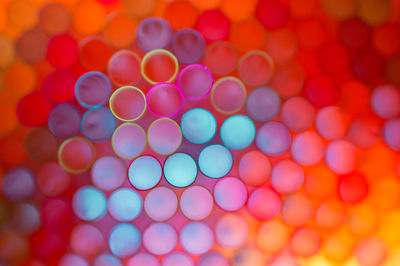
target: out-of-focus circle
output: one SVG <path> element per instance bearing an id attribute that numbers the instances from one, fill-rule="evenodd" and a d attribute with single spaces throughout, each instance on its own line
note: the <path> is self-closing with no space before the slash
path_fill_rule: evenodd
<path id="1" fill-rule="evenodd" d="M 400 34 L 399 29 L 395 23 L 388 22 L 378 28 L 374 28 L 372 41 L 373 45 L 380 53 L 386 57 L 391 57 L 396 55 L 399 51 L 400 41 L 399 36 Z"/>
<path id="2" fill-rule="evenodd" d="M 200 33 L 193 29 L 183 29 L 176 31 L 172 39 L 171 44 L 171 49 L 174 54 L 178 60 L 182 64 L 193 64 L 198 62 L 203 56 L 206 48 L 206 44 L 204 38 Z"/>
<path id="3" fill-rule="evenodd" d="M 140 118 L 144 113 L 146 109 L 146 101 L 144 93 L 138 88 L 131 86 L 124 86 L 114 91 L 110 98 L 109 103 L 110 109 L 115 117 L 123 121 L 134 121 Z"/>
<path id="4" fill-rule="evenodd" d="M 260 122 L 265 122 L 275 117 L 279 113 L 281 102 L 280 104 L 280 99 L 277 93 L 273 89 L 261 87 L 252 91 L 248 96 L 246 100 L 246 111 L 249 116 L 254 120 Z"/>
<path id="5" fill-rule="evenodd" d="M 360 48 L 368 42 L 370 41 L 370 30 L 369 26 L 364 23 L 359 19 L 357 18 L 353 18 L 343 22 L 339 30 L 339 35 L 341 39 L 345 45 L 351 48 Z"/>
<path id="6" fill-rule="evenodd" d="M 120 48 L 128 46 L 133 42 L 136 34 L 136 30 L 138 22 L 131 16 L 125 11 L 115 11 L 117 12 L 110 13 L 107 17 L 103 30 L 103 34 L 112 45 L 117 48 Z"/>
<path id="7" fill-rule="evenodd" d="M 136 254 L 129 260 L 128 259 L 127 266 L 140 266 L 144 265 L 149 266 L 159 266 L 160 264 L 157 258 L 145 252 L 140 252 Z"/>
<path id="8" fill-rule="evenodd" d="M 28 203 L 19 203 L 13 206 L 11 221 L 13 227 L 23 234 L 31 234 L 38 230 L 41 225 L 41 216 L 36 206 L 32 204 Z"/>
<path id="9" fill-rule="evenodd" d="M 98 228 L 91 224 L 79 224 L 72 230 L 70 240 L 70 244 L 72 251 L 84 257 L 92 257 L 100 253 L 104 249 L 105 245 L 105 241 L 104 237 Z"/>
<path id="10" fill-rule="evenodd" d="M 176 187 L 186 187 L 192 184 L 195 180 L 197 176 L 197 167 L 196 163 L 193 158 L 189 155 L 185 153 L 175 153 L 167 158 L 164 164 L 164 175 L 166 180 L 172 185 Z"/>
<path id="11" fill-rule="evenodd" d="M 282 207 L 281 213 L 281 217 L 284 223 L 290 226 L 296 227 L 300 227 L 305 225 L 313 217 L 314 213 L 313 205 L 309 199 L 305 196 L 301 194 L 293 194 L 287 196 L 284 200 Z"/>
<path id="12" fill-rule="evenodd" d="M 393 119 L 387 121 L 384 126 L 383 133 L 384 139 L 386 143 L 389 147 L 395 151 L 400 151 L 400 133 L 399 135 L 400 129 L 400 119 Z"/>
<path id="13" fill-rule="evenodd" d="M 338 96 L 338 90 L 336 82 L 331 76 L 324 74 L 316 75 L 309 78 L 305 85 L 305 92 L 307 98 L 315 107 L 320 108 L 331 104 L 335 101 Z"/>
<path id="14" fill-rule="evenodd" d="M 248 224 L 246 222 L 240 215 L 227 213 L 220 217 L 216 223 L 214 229 L 217 243 L 226 248 L 238 248 L 244 244 L 247 239 L 249 232 Z"/>
<path id="15" fill-rule="evenodd" d="M 336 229 L 338 228 L 344 223 L 345 219 L 344 209 L 342 203 L 336 199 L 334 200 L 329 199 L 321 204 L 316 211 L 315 218 L 315 219 L 320 228 L 331 230 L 329 229 Z"/>
<path id="16" fill-rule="evenodd" d="M 52 37 L 49 42 L 47 46 L 46 54 L 46 58 L 49 63 L 56 68 L 70 67 L 77 61 L 79 50 L 78 44 L 76 39 L 67 33 L 63 33 Z"/>
<path id="17" fill-rule="evenodd" d="M 46 33 L 43 29 L 39 28 L 35 28 L 25 32 L 16 40 L 15 44 L 19 57 L 28 63 L 33 64 L 37 63 L 44 59 L 46 54 L 46 50 L 48 43 L 49 39 Z"/>
<path id="18" fill-rule="evenodd" d="M 165 19 L 157 17 L 151 17 L 143 20 L 139 25 L 137 29 L 136 36 L 136 43 L 142 50 L 147 52 L 155 49 L 159 49 L 166 48 L 169 44 L 171 40 L 172 36 L 172 30 L 169 24 Z"/>
<path id="19" fill-rule="evenodd" d="M 396 83 L 395 80 L 392 80 L 388 73 L 389 70 L 393 61 L 396 57 L 391 57 L 391 60 L 389 59 L 386 64 L 386 69 L 385 66 L 385 61 L 383 57 L 379 54 L 373 50 L 369 50 L 359 54 L 355 59 L 354 66 L 355 73 L 357 78 L 362 81 L 368 83 L 376 83 L 385 73 L 387 77 L 391 82 Z"/>
<path id="20" fill-rule="evenodd" d="M 296 163 L 291 160 L 287 159 L 279 162 L 275 165 L 272 171 L 271 182 L 274 189 L 281 194 L 287 194 L 292 193 L 299 189 L 302 185 L 304 181 L 304 172 L 302 168 Z"/>
<path id="21" fill-rule="evenodd" d="M 179 125 L 173 120 L 169 118 L 161 118 L 156 120 L 149 126 L 147 134 L 148 141 L 149 145 L 153 151 L 157 152 L 158 154 L 167 155 L 174 153 L 180 146 L 182 141 L 182 134 Z"/>
<path id="22" fill-rule="evenodd" d="M 124 123 L 116 129 L 112 137 L 112 146 L 116 154 L 120 157 L 126 159 L 132 159 L 138 156 L 142 153 L 145 148 L 146 144 L 146 134 L 142 128 L 138 125 L 133 123 Z"/>
<path id="23" fill-rule="evenodd" d="M 266 39 L 266 32 L 262 25 L 256 20 L 252 18 L 250 18 L 243 20 L 239 21 L 235 21 L 231 27 L 230 33 L 229 35 L 229 39 L 234 46 L 241 52 L 246 52 L 251 50 L 260 49 L 265 47 Z"/>
<path id="24" fill-rule="evenodd" d="M 68 201 L 64 198 L 49 198 L 45 200 L 41 206 L 41 218 L 43 227 L 52 231 L 57 231 L 61 230 L 70 224 L 71 224 L 71 219 L 74 219 L 73 210 L 71 207 L 70 201 Z"/>
<path id="25" fill-rule="evenodd" d="M 291 246 L 294 253 L 301 256 L 308 257 L 313 255 L 317 253 L 319 250 L 321 246 L 321 240 L 318 234 L 313 229 L 307 228 L 302 228 L 294 233 L 294 234 L 291 241 Z"/>
<path id="26" fill-rule="evenodd" d="M 257 147 L 264 153 L 268 155 L 279 155 L 283 153 L 290 147 L 291 141 L 291 137 L 289 132 L 286 126 L 279 122 L 272 121 L 264 124 L 258 129 L 255 142 Z"/>
<path id="27" fill-rule="evenodd" d="M 227 39 L 229 32 L 231 23 L 224 13 L 218 8 L 213 8 L 208 10 L 204 10 L 199 16 L 197 20 L 195 28 L 199 31 L 206 41 L 211 43 L 217 41 Z"/>
<path id="28" fill-rule="evenodd" d="M 199 64 L 192 64 L 183 68 L 180 72 L 177 79 L 177 83 L 184 97 L 191 100 L 198 100 L 206 97 L 209 93 L 212 87 L 213 81 L 213 77 L 210 71 L 206 66 Z"/>
<path id="29" fill-rule="evenodd" d="M 141 235 L 139 231 L 136 226 L 129 224 L 121 223 L 114 226 L 110 234 L 108 243 L 111 251 L 114 255 L 120 258 L 126 258 L 131 256 L 140 248 L 141 242 Z"/>
<path id="30" fill-rule="evenodd" d="M 284 26 L 287 22 L 289 18 L 289 11 L 286 5 L 279 1 L 272 1 L 264 0 L 258 2 L 255 12 L 255 16 L 260 22 L 267 30 L 273 30 L 278 29 Z"/>
<path id="31" fill-rule="evenodd" d="M 170 2 L 165 6 L 164 15 L 166 19 L 170 24 L 173 29 L 176 30 L 184 28 L 193 28 L 197 20 L 198 12 L 196 8 L 193 3 L 185 0 L 180 0 L 176 1 Z"/>
<path id="32" fill-rule="evenodd" d="M 355 204 L 361 201 L 367 196 L 370 191 L 368 184 L 363 175 L 356 172 L 348 175 L 342 176 L 339 180 L 338 190 L 340 199 L 347 203 Z M 375 184 L 378 185 L 380 184 Z"/>
<path id="33" fill-rule="evenodd" d="M 101 106 L 107 102 L 110 96 L 111 92 L 111 84 L 107 76 L 100 72 L 95 71 L 91 71 L 81 76 L 77 82 L 75 86 L 75 95 L 79 103 L 83 106 L 88 108 L 93 107 Z"/>
<path id="34" fill-rule="evenodd" d="M 100 31 L 104 24 L 106 17 L 106 8 L 98 1 L 85 0 L 87 1 L 77 1 L 77 4 L 73 6 L 73 28 L 79 33 L 83 35 L 89 35 L 94 34 Z"/>
<path id="35" fill-rule="evenodd" d="M 332 141 L 327 147 L 325 158 L 326 163 L 331 170 L 338 174 L 346 174 L 350 173 L 353 169 L 355 165 L 356 155 L 356 149 L 354 145 L 349 142 L 345 140 Z"/>
<path id="36" fill-rule="evenodd" d="M 353 252 L 356 257 L 358 262 L 362 265 L 380 265 L 384 263 L 387 258 L 388 254 L 388 248 L 386 243 L 380 238 L 371 236 L 364 239 L 360 241 Z"/>
<path id="37" fill-rule="evenodd" d="M 263 223 L 257 232 L 257 238 L 256 236 L 257 245 L 260 249 L 262 251 L 269 254 L 273 254 L 278 252 L 282 250 L 286 246 L 288 242 L 290 237 L 290 233 L 288 228 L 278 220 L 274 220 Z"/>
<path id="38" fill-rule="evenodd" d="M 158 117 L 171 117 L 177 114 L 180 110 L 182 106 L 183 102 L 183 97 L 182 93 L 179 88 L 175 85 L 171 83 L 160 83 L 153 85 L 149 90 L 146 95 L 146 101 L 148 105 L 148 110 L 153 114 Z"/>
<path id="39" fill-rule="evenodd" d="M 170 225 L 166 223 L 153 223 L 144 230 L 143 237 L 143 244 L 146 249 L 151 253 L 155 255 L 163 255 L 167 254 L 173 250 L 176 246 L 178 241 L 178 237 L 176 232 L 174 228 Z"/>
<path id="40" fill-rule="evenodd" d="M 159 182 L 162 176 L 162 170 L 160 162 L 154 157 L 149 155 L 145 155 L 135 159 L 130 165 L 128 171 L 128 175 L 130 183 L 137 189 L 142 190 L 147 190 L 152 188 L 156 186 Z"/>
<path id="41" fill-rule="evenodd" d="M 377 119 L 373 118 L 365 117 L 367 118 L 358 119 L 354 121 L 350 126 L 348 134 L 347 139 L 357 146 L 364 148 L 372 147 L 373 145 L 377 143 L 380 129 L 380 123 Z"/>
<path id="42" fill-rule="evenodd" d="M 294 29 L 296 36 L 298 47 L 306 51 L 308 50 L 309 52 L 319 48 L 327 41 L 327 25 L 319 21 L 311 19 L 307 19 L 305 20 L 299 21 Z M 305 59 L 309 61 L 309 58 Z"/>
<path id="43" fill-rule="evenodd" d="M 85 186 L 76 191 L 73 197 L 72 201 L 72 205 L 74 212 L 80 219 L 89 221 L 101 218 L 106 214 L 106 210 L 107 206 L 106 199 L 103 193 L 93 187 L 89 186 Z"/>
<path id="44" fill-rule="evenodd" d="M 228 75 L 232 73 L 236 68 L 238 60 L 238 54 L 236 50 L 233 45 L 227 42 L 223 41 L 219 41 L 208 45 L 203 59 L 204 64 L 209 68 L 212 73 L 219 76 Z"/>
<path id="45" fill-rule="evenodd" d="M 57 196 L 61 194 L 69 187 L 71 180 L 70 175 L 62 169 L 58 163 L 54 162 L 48 162 L 50 163 L 43 164 L 40 168 L 37 174 L 36 180 L 36 184 L 40 192 L 47 196 Z"/>
<path id="46" fill-rule="evenodd" d="M 160 186 L 155 188 L 148 192 L 145 198 L 144 203 L 144 209 L 148 217 L 153 220 L 161 222 L 170 219 L 175 213 L 177 209 L 178 205 L 178 200 L 175 192 L 168 188 L 169 187 Z"/>
<path id="47" fill-rule="evenodd" d="M 17 105 L 16 112 L 20 122 L 23 126 L 32 127 L 37 127 L 43 125 L 47 122 L 49 114 L 51 110 L 51 104 L 43 94 L 44 93 L 36 91 L 31 93 L 20 99 Z M 9 118 L 12 119 L 12 117 Z"/>
<path id="48" fill-rule="evenodd" d="M 238 67 L 238 72 L 239 76 L 244 83 L 250 86 L 261 86 L 267 83 L 270 79 L 272 75 L 274 69 L 273 62 L 270 56 L 266 53 L 262 51 L 258 50 L 250 51 L 243 55 L 239 62 Z"/>
<path id="49" fill-rule="evenodd" d="M 25 147 L 26 151 L 30 158 L 36 161 L 43 162 L 52 160 L 56 159 L 59 143 L 56 137 L 51 134 L 47 128 L 43 127 L 37 127 L 30 131 L 26 136 L 24 140 Z"/>
<path id="50" fill-rule="evenodd" d="M 95 153 L 93 145 L 87 140 L 83 138 L 79 137 L 75 137 L 65 140 L 60 146 L 58 152 L 58 160 L 61 167 L 68 172 L 73 173 L 81 173 L 87 171 L 90 167 L 94 161 Z"/>
<path id="51" fill-rule="evenodd" d="M 236 211 L 240 209 L 245 203 L 247 199 L 247 195 L 248 193 L 246 187 L 238 178 L 232 177 L 225 177 L 217 182 L 214 188 L 214 197 L 215 201 L 219 207 L 226 211 Z"/>
<path id="52" fill-rule="evenodd" d="M 189 256 L 183 252 L 177 251 L 176 251 L 166 256 L 162 262 L 162 266 L 174 266 L 178 265 L 181 266 L 193 266 L 195 265 L 193 261 L 190 256 Z"/>
<path id="53" fill-rule="evenodd" d="M 71 24 L 71 17 L 66 7 L 58 3 L 52 2 L 53 3 L 48 3 L 42 6 L 40 10 L 38 23 L 47 33 L 54 34 L 59 34 L 67 31 Z"/>
<path id="54" fill-rule="evenodd" d="M 285 102 L 282 107 L 281 112 L 281 117 L 282 121 L 290 130 L 295 131 L 301 131 L 305 130 L 311 126 L 314 122 L 315 117 L 315 113 L 314 108 L 311 103 L 304 98 L 300 97 L 293 97 Z"/>
<path id="55" fill-rule="evenodd" d="M 140 67 L 141 61 L 139 57 L 134 51 L 128 50 L 123 49 L 113 54 L 111 58 L 109 59 L 107 69 L 108 74 L 113 82 L 114 83 L 121 86 L 126 85 L 132 85 L 136 83 L 140 80 L 141 76 L 141 69 Z"/>
<path id="56" fill-rule="evenodd" d="M 388 19 L 390 15 L 391 11 L 391 7 L 390 3 L 373 0 L 366 0 L 359 3 L 357 1 L 357 15 L 367 24 L 371 26 L 378 26 L 384 24 Z"/>
<path id="57" fill-rule="evenodd" d="M 62 68 L 64 69 L 59 69 L 54 71 L 50 73 L 44 78 L 43 83 L 43 92 L 52 102 L 57 103 L 70 102 L 74 97 L 74 87 L 77 80 L 75 73 L 68 69 Z"/>
<path id="58" fill-rule="evenodd" d="M 210 97 L 213 105 L 216 110 L 224 114 L 231 114 L 236 112 L 240 110 L 243 106 L 245 102 L 246 96 L 246 89 L 244 85 L 241 81 L 235 77 L 228 76 L 221 78 L 215 82 L 212 88 Z"/>
<path id="59" fill-rule="evenodd" d="M 291 149 L 291 153 L 294 159 L 299 163 L 303 165 L 312 165 L 317 163 L 323 158 L 325 150 L 324 144 L 321 138 L 318 134 L 313 131 L 305 131 L 295 136 L 292 145 Z"/>
<path id="60" fill-rule="evenodd" d="M 126 174 L 126 168 L 122 162 L 122 161 L 115 157 L 111 156 L 106 156 L 96 160 L 93 165 L 91 169 L 91 180 L 95 186 L 102 190 L 109 191 L 113 190 L 117 188 L 122 185 L 125 180 Z"/>
<path id="61" fill-rule="evenodd" d="M 114 117 L 110 110 L 106 108 L 102 107 L 96 107 L 89 110 L 83 115 L 81 125 L 81 130 L 84 136 L 88 139 L 95 142 L 102 142 L 109 139 L 114 132 L 116 126 L 116 122 Z"/>
<path id="62" fill-rule="evenodd" d="M 124 222 L 130 221 L 136 218 L 141 212 L 143 203 L 140 195 L 135 191 L 128 188 L 122 188 L 113 192 L 110 196 L 107 203 L 108 207 L 108 211 L 112 217 L 119 221 Z"/>
<path id="63" fill-rule="evenodd" d="M 396 88 L 391 85 L 387 85 L 376 88 L 371 95 L 371 106 L 374 112 L 379 116 L 386 119 L 394 118 L 400 114 L 400 92 Z"/>
<path id="64" fill-rule="evenodd" d="M 280 196 L 274 191 L 268 187 L 260 187 L 253 191 L 250 195 L 247 204 L 247 208 L 251 215 L 257 219 L 262 221 L 269 220 L 273 218 L 278 215 L 281 209 L 282 202 Z"/>
<path id="65" fill-rule="evenodd" d="M 144 79 L 148 82 L 152 84 L 156 84 L 162 82 L 172 82 L 176 77 L 178 73 L 179 69 L 178 61 L 174 54 L 166 50 L 162 49 L 156 49 L 147 53 L 143 58 L 141 62 L 141 73 Z"/>
<path id="66" fill-rule="evenodd" d="M 2 74 L 2 82 L 14 96 L 18 99 L 34 91 L 38 81 L 37 75 L 35 71 L 36 69 L 40 71 L 39 69 L 35 68 L 29 64 L 17 59 L 10 65 L 6 68 L 4 68 L 4 72 Z M 71 96 L 71 91 L 68 85 L 71 85 L 71 78 L 73 83 L 74 76 L 68 71 L 57 70 L 49 74 L 48 77 L 44 78 L 43 89 L 44 94 L 49 97 L 49 99 L 55 102 L 60 101 L 57 97 L 53 97 L 54 95 L 57 96 L 62 92 L 66 92 L 63 96 L 61 100 L 68 101 L 73 97 L 73 92 Z M 48 84 L 48 78 L 56 84 L 60 84 L 58 90 L 53 89 L 49 89 Z M 53 79 L 55 75 L 59 79 Z M 65 81 L 64 85 L 60 80 Z M 63 89 L 67 89 L 66 91 Z"/>
<path id="67" fill-rule="evenodd" d="M 314 166 L 307 176 L 305 183 L 305 188 L 308 194 L 313 197 L 318 198 L 323 198 L 332 196 L 337 195 L 338 178 L 336 174 L 331 171 L 325 164 L 319 164 Z"/>
<path id="68" fill-rule="evenodd" d="M 212 251 L 210 252 L 205 254 L 201 256 L 197 263 L 198 263 L 198 266 L 228 266 L 230 265 L 228 259 L 220 253 L 216 251 Z"/>
<path id="69" fill-rule="evenodd" d="M 233 115 L 226 119 L 223 123 L 220 129 L 220 135 L 223 142 L 227 147 L 233 150 L 241 150 L 246 148 L 251 145 L 255 137 L 256 133 L 256 129 L 254 123 L 248 116 L 242 115 Z"/>
<path id="70" fill-rule="evenodd" d="M 82 65 L 89 70 L 98 71 L 102 71 L 106 69 L 109 60 L 112 55 L 112 49 L 104 37 L 97 36 L 93 35 L 90 35 L 80 41 L 79 46 L 79 60 Z"/>
<path id="71" fill-rule="evenodd" d="M 232 168 L 233 164 L 233 157 L 231 151 L 224 146 L 217 144 L 207 145 L 204 149 L 202 149 L 198 157 L 198 162 L 199 168 L 204 175 L 211 178 L 220 178 L 224 176 L 229 173 Z"/>
<path id="72" fill-rule="evenodd" d="M 214 235 L 212 231 L 205 223 L 201 222 L 189 222 L 181 229 L 180 236 L 180 242 L 184 250 L 191 254 L 196 255 L 203 254 L 209 251 L 214 244 Z"/>
<path id="73" fill-rule="evenodd" d="M 3 168 L 1 171 L 3 177 L 5 168 L 11 168 L 24 163 L 28 157 L 24 146 L 21 142 L 21 133 L 23 132 L 23 128 L 20 128 L 16 133 L 4 138 L 0 139 L 0 144 L 2 148 L 0 151 L 0 160 Z"/>
<path id="74" fill-rule="evenodd" d="M 325 139 L 329 140 L 333 140 L 342 138 L 345 136 L 347 129 L 345 118 L 345 114 L 341 110 L 339 107 L 333 106 L 328 106 L 319 110 L 319 111 L 316 117 L 316 127 L 318 131 Z"/>
<path id="75" fill-rule="evenodd" d="M 180 208 L 182 212 L 188 219 L 193 220 L 202 220 L 209 216 L 213 208 L 214 203 L 213 198 L 210 192 L 205 188 L 201 186 L 191 186 L 186 188 L 181 195 L 180 200 Z"/>
<path id="76" fill-rule="evenodd" d="M 49 129 L 52 133 L 52 134 L 61 139 L 73 137 L 79 134 L 81 125 L 81 118 L 80 113 L 77 108 L 73 105 L 69 103 L 63 103 L 58 105 L 53 108 L 49 115 L 48 121 L 48 125 Z"/>
<path id="77" fill-rule="evenodd" d="M 205 109 L 199 108 L 195 108 L 188 111 L 182 116 L 181 121 L 181 128 L 183 136 L 189 141 L 195 144 L 202 144 L 207 142 L 211 140 L 214 136 L 217 130 L 217 125 L 216 120 L 212 113 Z"/>
<path id="78" fill-rule="evenodd" d="M 343 45 L 339 44 L 331 44 L 323 47 L 320 54 L 319 58 L 321 63 L 322 69 L 328 73 L 334 75 L 340 74 L 349 69 L 350 62 L 349 61 L 349 56 L 347 48 Z"/>
<path id="79" fill-rule="evenodd" d="M 271 173 L 271 164 L 268 158 L 264 154 L 256 150 L 252 150 L 245 153 L 241 158 L 238 165 L 238 170 L 239 176 L 243 182 L 250 186 L 258 186 L 264 184 L 268 179 Z"/>
<path id="80" fill-rule="evenodd" d="M 268 32 L 266 44 L 266 50 L 271 56 L 274 61 L 279 64 L 283 64 L 289 61 L 294 55 L 296 51 L 297 47 L 297 41 L 295 36 L 293 32 L 287 28 L 282 28 L 272 32 Z"/>
<path id="81" fill-rule="evenodd" d="M 282 99 L 288 99 L 292 97 L 296 96 L 300 94 L 303 88 L 305 78 L 305 74 L 303 69 L 298 65 L 294 63 L 287 63 L 289 64 L 282 65 L 276 68 L 276 70 L 270 83 L 269 84 L 278 94 Z"/>

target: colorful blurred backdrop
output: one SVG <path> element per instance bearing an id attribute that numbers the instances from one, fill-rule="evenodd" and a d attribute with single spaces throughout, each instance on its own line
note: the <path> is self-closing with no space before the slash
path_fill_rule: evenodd
<path id="1" fill-rule="evenodd" d="M 400 265 L 400 0 L 0 0 L 0 265 L 127 266 L 263 266 Z"/>

